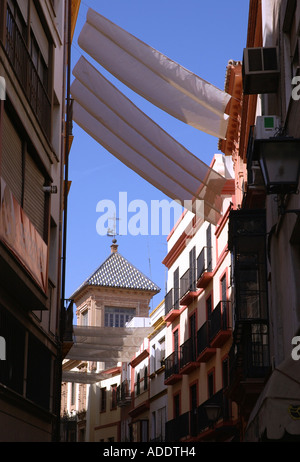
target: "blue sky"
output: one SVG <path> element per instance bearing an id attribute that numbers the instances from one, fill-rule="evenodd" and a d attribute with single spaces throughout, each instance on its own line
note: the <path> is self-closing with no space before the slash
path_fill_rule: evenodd
<path id="1" fill-rule="evenodd" d="M 77 42 L 78 36 L 85 21 L 87 9 L 90 7 L 165 55 L 219 88 L 224 89 L 226 66 L 230 59 L 241 60 L 246 42 L 249 0 L 210 0 L 152 0 L 148 2 L 141 0 L 82 0 L 72 47 L 72 66 L 74 66 L 82 53 L 95 66 L 93 59 L 82 52 Z M 69 178 L 72 182 L 68 203 L 68 220 L 66 282 L 66 297 L 68 298 L 87 277 L 91 275 L 110 254 L 111 237 L 98 235 L 96 228 L 97 221 L 101 214 L 95 210 L 99 201 L 112 200 L 115 205 L 119 217 L 119 193 L 127 193 L 127 205 L 136 200 L 144 201 L 151 211 L 151 201 L 164 199 L 171 200 L 117 160 L 74 123 L 73 129 L 74 139 L 70 155 Z M 151 304 L 151 310 L 161 301 L 165 294 L 166 268 L 161 264 L 167 250 L 167 237 L 161 228 L 159 235 L 151 235 L 150 231 L 151 219 L 149 214 L 149 235 L 118 235 L 119 252 L 161 288 L 160 294 L 156 295 Z M 218 139 L 195 129 L 173 118 L 144 100 L 116 80 L 98 65 L 96 67 L 149 116 L 172 136 L 203 161 L 209 165 L 214 154 L 218 152 Z M 128 220 L 135 214 L 128 212 Z"/>

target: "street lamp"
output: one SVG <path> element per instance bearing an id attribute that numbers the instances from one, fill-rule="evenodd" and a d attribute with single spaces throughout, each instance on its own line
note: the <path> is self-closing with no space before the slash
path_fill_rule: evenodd
<path id="1" fill-rule="evenodd" d="M 286 136 L 279 136 L 275 137 L 262 139 L 256 139 L 254 145 L 254 156 L 259 162 L 267 194 L 272 195 L 278 195 L 279 209 L 280 216 L 286 213 L 294 213 L 299 214 L 299 210 L 285 210 L 284 201 L 286 195 L 298 193 L 299 178 L 300 170 L 300 139 Z"/>
<path id="2" fill-rule="evenodd" d="M 216 404 L 207 404 L 204 406 L 206 413 L 207 417 L 210 422 L 212 427 L 214 427 L 214 426 L 219 419 L 221 414 L 221 409 L 220 405 Z"/>
<path id="3" fill-rule="evenodd" d="M 267 192 L 267 194 L 278 194 L 282 195 L 296 193 L 298 189 L 300 166 L 300 139 L 289 137 L 275 137 L 273 138 L 256 140 L 259 156 L 259 161 Z"/>

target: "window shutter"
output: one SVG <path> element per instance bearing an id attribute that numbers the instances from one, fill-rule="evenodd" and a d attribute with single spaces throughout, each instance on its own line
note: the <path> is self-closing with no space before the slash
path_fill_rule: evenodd
<path id="1" fill-rule="evenodd" d="M 25 170 L 24 193 L 24 211 L 41 236 L 44 237 L 44 230 L 45 208 L 45 195 L 43 188 L 45 181 L 44 177 L 38 168 L 33 159 L 28 152 L 26 152 L 25 163 Z"/>
<path id="2" fill-rule="evenodd" d="M 22 141 L 14 127 L 8 116 L 4 112 L 3 119 L 3 127 L 2 150 L 2 156 L 1 175 L 17 201 L 18 201 L 21 206 L 22 198 Z"/>

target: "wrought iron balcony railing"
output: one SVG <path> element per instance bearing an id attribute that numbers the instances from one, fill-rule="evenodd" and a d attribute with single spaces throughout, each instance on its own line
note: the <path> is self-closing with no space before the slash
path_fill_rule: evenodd
<path id="1" fill-rule="evenodd" d="M 130 403 L 131 402 L 131 398 L 130 381 L 128 380 L 124 380 L 117 388 L 117 405 L 121 407 L 126 405 Z"/>
<path id="2" fill-rule="evenodd" d="M 196 268 L 191 266 L 182 276 L 180 279 L 180 305 L 187 305 L 191 303 L 197 296 L 196 277 Z"/>
<path id="3" fill-rule="evenodd" d="M 177 351 L 172 353 L 165 359 L 165 380 L 169 379 L 173 376 L 178 376 L 180 372 L 179 370 L 180 368 L 180 353 L 181 352 Z"/>
<path id="4" fill-rule="evenodd" d="M 41 80 L 37 70 L 33 62 L 26 44 L 10 9 L 7 4 L 6 25 L 6 38 L 5 49 L 10 63 L 13 68 L 22 88 L 39 123 L 48 139 L 50 139 L 51 131 L 51 103 L 46 90 Z"/>
<path id="5" fill-rule="evenodd" d="M 229 309 L 231 305 L 230 301 L 224 300 L 226 301 L 220 301 L 211 313 L 210 316 L 210 323 L 209 336 L 210 342 L 213 346 L 218 347 L 222 346 L 223 342 L 227 340 L 231 334 L 230 315 Z"/>
<path id="6" fill-rule="evenodd" d="M 197 358 L 197 350 L 196 345 L 197 347 L 196 337 L 192 338 L 192 337 L 188 339 L 180 346 L 180 369 L 184 368 L 188 365 L 196 362 Z"/>
<path id="7" fill-rule="evenodd" d="M 203 431 L 211 427 L 212 422 L 209 419 L 207 414 L 206 407 L 212 405 L 219 407 L 219 421 L 223 421 L 226 426 L 231 419 L 232 415 L 230 402 L 224 393 L 224 389 L 221 389 L 207 400 L 197 407 L 171 420 L 166 423 L 166 442 L 175 442 L 188 437 L 199 437 Z"/>

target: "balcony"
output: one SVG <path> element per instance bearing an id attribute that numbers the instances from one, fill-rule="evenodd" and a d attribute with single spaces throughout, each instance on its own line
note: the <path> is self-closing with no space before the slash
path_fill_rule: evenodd
<path id="1" fill-rule="evenodd" d="M 180 313 L 179 300 L 175 300 L 174 293 L 175 295 L 175 293 L 174 289 L 172 289 L 166 294 L 165 299 L 165 322 L 173 322 Z"/>
<path id="2" fill-rule="evenodd" d="M 6 39 L 5 48 L 9 61 L 33 111 L 44 133 L 49 141 L 51 133 L 51 103 L 47 91 L 44 86 L 33 62 L 29 51 L 11 11 L 7 4 L 6 25 Z"/>
<path id="3" fill-rule="evenodd" d="M 229 353 L 230 365 L 230 384 L 228 392 L 228 396 L 239 404 L 243 410 L 243 416 L 247 419 L 259 395 L 263 389 L 266 377 L 270 371 L 269 342 L 268 328 L 267 324 L 254 322 L 239 323 L 234 332 L 234 342 Z"/>
<path id="4" fill-rule="evenodd" d="M 209 283 L 212 279 L 213 275 L 212 268 L 212 260 L 211 247 L 203 247 L 197 259 L 197 288 L 201 288 L 204 289 Z"/>
<path id="5" fill-rule="evenodd" d="M 216 352 L 216 348 L 215 347 L 211 347 L 210 342 L 210 321 L 206 321 L 198 331 L 197 334 L 197 361 L 200 362 L 206 362 L 210 360 L 215 353 Z"/>
<path id="6" fill-rule="evenodd" d="M 224 389 L 221 389 L 210 398 L 197 407 L 171 420 L 166 423 L 166 442 L 189 441 L 208 441 L 212 439 L 219 441 L 225 441 L 235 435 L 236 428 L 233 423 L 231 405 L 227 397 L 225 396 Z M 220 412 L 218 421 L 217 421 L 212 428 L 212 423 L 208 418 L 206 410 L 206 405 L 215 405 L 219 407 Z"/>
<path id="7" fill-rule="evenodd" d="M 175 351 L 177 352 L 174 352 L 165 359 L 165 385 L 172 385 L 182 379 L 182 375 L 180 372 L 180 370 L 179 351 Z"/>
<path id="8" fill-rule="evenodd" d="M 225 390 L 222 389 L 200 405 L 197 410 L 197 427 L 198 441 L 208 441 L 212 438 L 218 441 L 225 441 L 229 438 L 235 435 L 236 429 L 232 419 L 232 410 L 230 401 L 225 394 Z M 218 420 L 214 423 L 210 421 L 207 414 L 206 407 L 212 405 L 219 407 L 220 413 Z"/>
<path id="9" fill-rule="evenodd" d="M 229 313 L 230 301 L 220 301 L 211 314 L 210 319 L 210 343 L 211 347 L 216 348 L 221 348 L 232 335 L 232 330 L 229 324 Z"/>
<path id="10" fill-rule="evenodd" d="M 235 325 L 233 333 L 233 343 L 230 353 L 230 379 L 229 396 L 241 406 L 243 418 L 247 419 L 261 391 L 266 377 L 270 370 L 269 349 L 267 283 L 266 274 L 267 270 L 266 259 L 266 223 L 265 210 L 242 210 L 231 211 L 229 217 L 229 224 L 228 247 L 232 252 L 234 267 L 234 307 Z"/>
<path id="11" fill-rule="evenodd" d="M 189 305 L 193 300 L 197 298 L 198 294 L 195 281 L 195 268 L 190 267 L 184 274 L 180 279 L 180 305 Z"/>
<path id="12" fill-rule="evenodd" d="M 131 403 L 132 400 L 130 386 L 130 381 L 126 380 L 124 380 L 117 388 L 117 404 L 119 407 L 123 407 Z"/>
<path id="13" fill-rule="evenodd" d="M 197 358 L 196 347 L 196 338 L 190 338 L 187 340 L 181 345 L 180 350 L 180 373 L 184 375 L 184 374 L 188 374 L 195 369 L 199 367 L 199 363 L 197 361 L 196 356 Z"/>
<path id="14" fill-rule="evenodd" d="M 171 420 L 166 422 L 166 442 L 173 442 L 180 441 L 183 439 L 187 438 L 189 434 L 189 412 L 187 412 Z"/>

